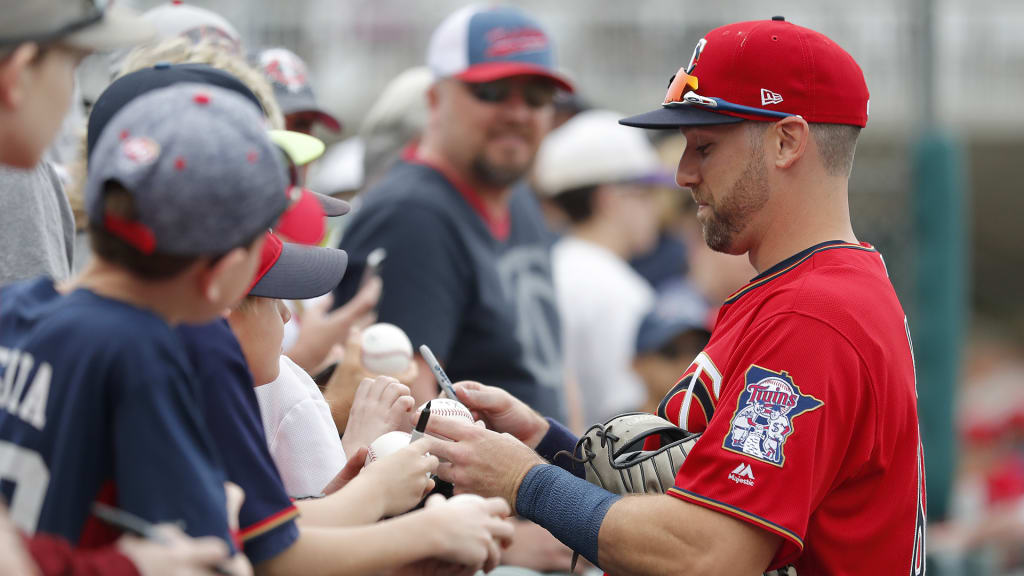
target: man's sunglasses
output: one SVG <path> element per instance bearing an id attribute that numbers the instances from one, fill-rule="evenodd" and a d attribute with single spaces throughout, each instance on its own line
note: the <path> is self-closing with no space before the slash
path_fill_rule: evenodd
<path id="1" fill-rule="evenodd" d="M 516 84 L 508 80 L 503 79 L 490 82 L 478 83 L 464 83 L 469 92 L 479 101 L 487 103 L 497 103 L 504 102 L 511 94 Z M 522 97 L 527 106 L 536 109 L 552 104 L 555 92 L 555 87 L 549 83 L 543 82 L 528 82 L 521 84 Z"/>
<path id="2" fill-rule="evenodd" d="M 671 78 L 665 99 L 662 105 L 669 108 L 696 105 L 713 111 L 730 112 L 763 116 L 773 118 L 784 118 L 800 115 L 774 110 L 770 110 L 731 103 L 720 98 L 702 96 L 695 93 L 698 87 L 698 78 L 686 72 L 685 68 L 680 68 L 676 75 Z"/>
<path id="3" fill-rule="evenodd" d="M 75 0 L 85 5 L 86 13 L 81 17 L 50 31 L 16 37 L 0 38 L 0 46 L 15 46 L 20 44 L 29 43 L 45 44 L 53 42 L 99 22 L 104 18 L 110 0 Z"/>

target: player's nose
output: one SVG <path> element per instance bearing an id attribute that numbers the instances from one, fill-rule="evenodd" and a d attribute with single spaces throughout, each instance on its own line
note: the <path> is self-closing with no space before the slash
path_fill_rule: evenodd
<path id="1" fill-rule="evenodd" d="M 679 161 L 675 177 L 677 185 L 683 188 L 695 188 L 700 182 L 699 171 L 696 153 L 687 146 L 682 155 Z"/>

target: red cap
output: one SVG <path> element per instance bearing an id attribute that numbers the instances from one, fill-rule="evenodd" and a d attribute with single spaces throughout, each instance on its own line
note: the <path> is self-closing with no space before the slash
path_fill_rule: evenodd
<path id="1" fill-rule="evenodd" d="M 688 65 L 681 70 L 696 78 L 698 86 L 692 93 L 702 97 L 719 99 L 731 104 L 802 116 L 809 123 L 832 123 L 865 126 L 868 118 L 869 94 L 861 68 L 843 48 L 819 32 L 784 21 L 781 16 L 771 19 L 730 24 L 710 31 L 698 44 Z M 624 124 L 642 127 L 670 127 L 709 123 L 707 114 L 767 122 L 778 118 L 695 105 L 677 106 L 665 105 L 663 109 L 625 119 Z"/>
<path id="2" fill-rule="evenodd" d="M 307 245 L 318 245 L 323 238 L 326 230 L 325 221 L 326 215 L 321 203 L 315 194 L 304 188 L 294 186 L 288 189 L 289 201 L 289 207 L 281 217 L 274 230 L 290 241 Z"/>

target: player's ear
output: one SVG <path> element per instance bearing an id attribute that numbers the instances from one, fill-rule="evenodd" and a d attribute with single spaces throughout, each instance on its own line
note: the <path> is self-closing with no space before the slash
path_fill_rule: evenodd
<path id="1" fill-rule="evenodd" d="M 26 70 L 39 51 L 39 45 L 32 43 L 27 43 L 16 46 L 10 53 L 0 54 L 0 103 L 3 107 L 13 109 L 19 106 L 25 97 L 25 89 L 23 85 Z"/>
<path id="2" fill-rule="evenodd" d="M 772 147 L 769 152 L 769 159 L 777 168 L 788 169 L 801 158 L 805 153 L 808 145 L 808 141 L 811 136 L 807 122 L 803 118 L 796 116 L 791 116 L 774 123 L 768 131 L 769 139 Z"/>

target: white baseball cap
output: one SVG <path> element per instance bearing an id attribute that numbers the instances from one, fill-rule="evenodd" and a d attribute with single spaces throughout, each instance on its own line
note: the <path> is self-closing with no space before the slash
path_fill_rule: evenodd
<path id="1" fill-rule="evenodd" d="M 634 182 L 663 183 L 667 175 L 653 146 L 643 132 L 619 125 L 621 114 L 607 110 L 590 110 L 578 114 L 547 136 L 537 154 L 534 175 L 537 188 L 545 196 L 552 197 L 571 190 L 603 184 Z"/>
<path id="2" fill-rule="evenodd" d="M 242 37 L 237 29 L 225 18 L 216 12 L 196 6 L 186 4 L 181 0 L 172 1 L 155 7 L 142 14 L 142 18 L 153 25 L 161 38 L 186 37 L 196 44 L 200 41 L 208 41 L 223 47 L 234 54 L 242 54 Z"/>

